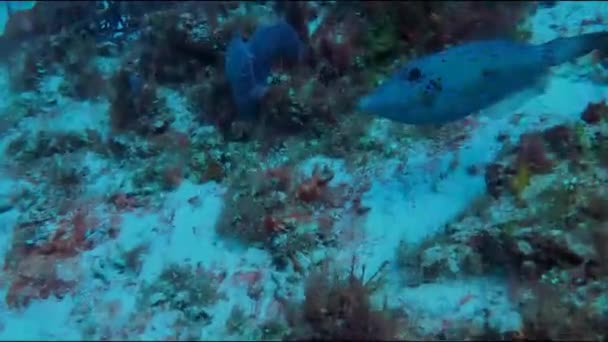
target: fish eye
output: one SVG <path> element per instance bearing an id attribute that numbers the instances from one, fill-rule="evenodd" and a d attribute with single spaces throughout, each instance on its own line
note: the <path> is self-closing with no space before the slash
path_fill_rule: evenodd
<path id="1" fill-rule="evenodd" d="M 420 69 L 415 67 L 416 68 L 411 69 L 408 74 L 408 81 L 412 82 L 415 81 L 419 80 L 422 76 L 421 70 Z"/>

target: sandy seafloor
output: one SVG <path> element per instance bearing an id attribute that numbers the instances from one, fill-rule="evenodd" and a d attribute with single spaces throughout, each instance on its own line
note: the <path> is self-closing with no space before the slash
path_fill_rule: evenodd
<path id="1" fill-rule="evenodd" d="M 153 281 L 165 265 L 172 263 L 201 263 L 210 269 L 226 271 L 227 276 L 220 289 L 226 295 L 208 310 L 213 316 L 211 323 L 201 328 L 201 339 L 222 339 L 240 337 L 226 335 L 225 322 L 232 308 L 238 304 L 257 321 L 262 322 L 278 314 L 272 295 L 276 284 L 269 280 L 273 270 L 269 256 L 265 251 L 228 246 L 215 238 L 214 225 L 222 205 L 223 186 L 213 183 L 198 185 L 185 181 L 178 188 L 166 194 L 162 207 L 115 213 L 99 200 L 95 210 L 103 222 L 121 216 L 121 233 L 117 239 L 108 241 L 81 255 L 78 267 L 71 267 L 81 287 L 77 295 L 68 295 L 62 299 L 34 300 L 25 310 L 11 310 L 0 300 L 0 339 L 80 339 L 85 327 L 94 325 L 114 338 L 123 332 L 129 320 L 142 319 L 140 330 L 125 332 L 129 339 L 163 339 L 173 335 L 174 312 L 158 310 L 151 316 L 136 315 L 135 300 L 140 284 Z M 386 260 L 393 260 L 398 241 L 417 242 L 437 231 L 485 191 L 483 175 L 473 176 L 466 172 L 466 165 L 481 165 L 493 160 L 501 145 L 494 137 L 501 131 L 508 131 L 513 140 L 524 132 L 578 119 L 586 104 L 608 97 L 608 87 L 595 85 L 585 72 L 586 59 L 582 58 L 575 64 L 562 65 L 553 69 L 544 89 L 482 111 L 475 131 L 456 151 L 429 153 L 424 144 L 394 147 L 413 150 L 405 168 L 397 172 L 395 168 L 401 161 L 392 159 L 366 171 L 374 175 L 371 188 L 364 196 L 364 204 L 372 209 L 359 224 L 350 229 L 360 229 L 359 237 L 332 257 L 347 262 L 355 252 L 360 262 L 373 270 Z M 403 306 L 423 331 L 439 331 L 446 322 L 460 318 L 476 319 L 484 309 L 489 309 L 491 324 L 503 331 L 518 329 L 521 320 L 509 301 L 506 282 L 500 279 L 470 278 L 405 287 L 394 269 L 389 269 L 389 283 L 382 289 L 392 307 Z M 595 18 L 598 14 L 608 19 L 608 2 L 558 2 L 555 7 L 539 9 L 529 20 L 532 43 L 541 43 L 560 36 L 608 29 L 603 25 L 580 26 L 582 20 Z M 92 129 L 107 133 L 107 103 L 78 102 L 60 98 L 58 115 L 53 117 L 31 117 L 19 123 L 16 128 L 0 134 L 0 147 L 5 148 L 7 141 L 21 130 L 54 130 L 77 131 Z M 89 170 L 86 198 L 93 203 L 111 189 L 118 189 L 126 177 L 118 166 L 91 154 L 84 159 Z M 117 256 L 118 251 L 133 247 L 145 241 L 151 242 L 139 275 L 121 274 L 104 265 Z M 264 292 L 258 303 L 246 296 L 246 287 L 233 276 L 251 270 L 261 270 Z M 15 209 L 0 214 L 0 259 L 6 253 L 19 212 Z M 19 188 L 29 186 L 26 182 L 16 180 L 7 174 L 0 174 L 0 196 L 7 197 Z M 0 70 L 0 106 L 6 106 L 10 99 L 18 95 L 7 91 L 7 71 L 3 65 Z M 186 127 L 193 124 L 181 98 L 176 97 L 169 102 L 181 115 L 178 123 Z M 353 179 L 352 175 L 340 172 L 340 160 L 329 160 L 337 174 L 333 182 Z M 460 167 L 445 173 L 454 154 L 458 154 Z M 386 122 L 379 119 L 371 134 L 382 134 Z M 0 277 L 0 298 L 4 298 L 9 284 Z M 45 89 L 51 94 L 57 81 L 49 78 Z M 201 203 L 193 206 L 186 202 L 193 196 L 199 196 Z M 522 113 L 522 119 L 515 123 L 510 113 Z M 345 214 L 344 221 L 351 219 Z"/>

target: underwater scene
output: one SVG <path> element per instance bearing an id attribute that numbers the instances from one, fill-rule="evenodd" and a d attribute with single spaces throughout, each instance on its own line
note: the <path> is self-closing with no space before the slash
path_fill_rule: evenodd
<path id="1" fill-rule="evenodd" d="M 608 2 L 528 1 L 274 1 L 2 1 L 0 12 L 0 340 L 606 340 L 608 316 Z"/>

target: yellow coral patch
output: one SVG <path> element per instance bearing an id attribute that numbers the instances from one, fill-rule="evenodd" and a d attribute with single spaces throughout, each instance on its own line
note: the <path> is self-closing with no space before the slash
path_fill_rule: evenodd
<path id="1" fill-rule="evenodd" d="M 517 172 L 514 176 L 510 181 L 510 186 L 511 190 L 515 196 L 519 198 L 524 190 L 530 183 L 530 179 L 531 175 L 529 167 L 525 163 L 521 163 L 518 167 Z"/>

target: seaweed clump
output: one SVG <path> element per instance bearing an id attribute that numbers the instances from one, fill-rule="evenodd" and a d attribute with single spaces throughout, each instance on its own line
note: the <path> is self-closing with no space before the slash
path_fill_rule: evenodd
<path id="1" fill-rule="evenodd" d="M 158 95 L 156 84 L 152 81 L 144 79 L 138 71 L 126 66 L 118 70 L 112 79 L 113 91 L 110 98 L 111 102 L 110 113 L 110 122 L 111 126 L 114 131 L 119 131 L 133 130 L 143 135 L 164 133 L 168 128 L 171 120 L 167 116 L 162 102 Z"/>
<path id="2" fill-rule="evenodd" d="M 327 165 L 322 167 L 317 165 L 309 175 L 295 170 L 293 166 L 286 164 L 255 173 L 250 176 L 251 185 L 231 187 L 226 194 L 227 202 L 216 226 L 216 231 L 220 237 L 229 239 L 241 244 L 254 245 L 268 249 L 272 254 L 274 263 L 281 268 L 291 265 L 297 271 L 302 271 L 306 267 L 300 263 L 299 255 L 308 255 L 318 247 L 333 245 L 335 241 L 335 234 L 332 215 L 343 208 L 350 201 L 357 201 L 357 189 L 349 190 L 348 186 L 330 184 L 335 174 Z M 364 209 L 358 215 L 365 214 Z M 354 196 L 348 194 L 353 191 Z"/>
<path id="3" fill-rule="evenodd" d="M 286 339 L 295 340 L 393 340 L 398 338 L 398 315 L 387 308 L 386 301 L 383 308 L 379 309 L 374 308 L 371 297 L 380 287 L 382 280 L 381 273 L 388 263 L 383 264 L 369 279 L 365 280 L 365 267 L 363 267 L 360 275 L 355 274 L 355 262 L 354 257 L 347 277 L 342 277 L 338 274 L 329 272 L 325 262 L 320 270 L 311 274 L 308 278 L 305 290 L 305 299 L 301 307 L 288 313 L 288 322 L 293 330 Z"/>

